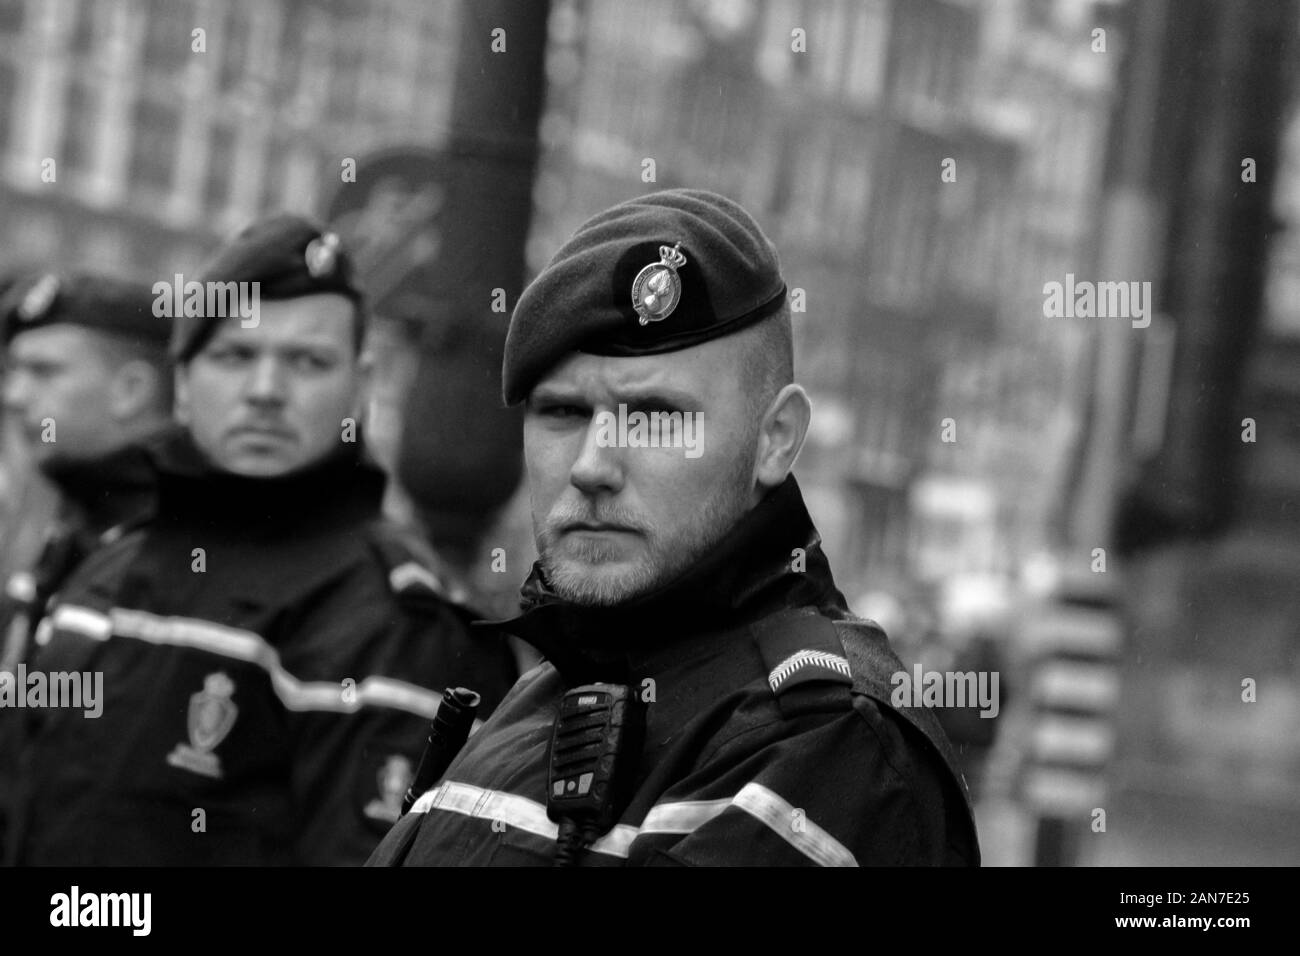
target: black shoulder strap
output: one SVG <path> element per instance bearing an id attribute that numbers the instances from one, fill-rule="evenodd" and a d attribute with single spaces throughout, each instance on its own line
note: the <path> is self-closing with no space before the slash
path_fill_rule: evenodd
<path id="1" fill-rule="evenodd" d="M 891 703 L 893 674 L 906 670 L 878 625 L 862 619 L 837 621 L 810 607 L 785 610 L 762 621 L 755 632 L 766 665 L 773 669 L 768 681 L 776 695 L 802 678 L 851 684 L 851 693 L 868 697 L 887 713 L 892 714 L 914 732 L 910 736 L 929 751 L 945 770 L 951 799 L 949 811 L 950 822 L 968 830 L 968 842 L 977 864 L 979 856 L 974 817 L 969 791 L 958 769 L 959 765 L 951 745 L 933 712 L 924 708 L 898 708 Z M 851 678 L 840 673 L 835 658 L 846 660 Z M 793 662 L 797 675 L 785 673 Z M 960 810 L 955 810 L 952 804 L 960 804 Z"/>

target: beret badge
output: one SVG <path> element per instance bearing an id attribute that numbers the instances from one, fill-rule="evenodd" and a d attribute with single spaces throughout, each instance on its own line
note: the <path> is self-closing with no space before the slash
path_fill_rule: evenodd
<path id="1" fill-rule="evenodd" d="M 17 308 L 17 315 L 20 320 L 27 322 L 35 321 L 41 318 L 48 312 L 58 293 L 60 285 L 58 277 L 52 274 L 46 274 L 41 277 L 28 291 Z"/>
<path id="2" fill-rule="evenodd" d="M 304 254 L 306 267 L 313 278 L 319 279 L 330 275 L 334 272 L 341 243 L 337 234 L 333 232 L 326 232 L 317 238 L 312 240 L 307 246 Z"/>
<path id="3" fill-rule="evenodd" d="M 681 297 L 681 281 L 676 271 L 687 263 L 687 257 L 680 252 L 680 241 L 671 248 L 665 245 L 659 246 L 660 262 L 649 264 L 639 271 L 632 284 L 632 304 L 639 316 L 639 324 L 642 326 L 665 319 L 676 309 Z"/>

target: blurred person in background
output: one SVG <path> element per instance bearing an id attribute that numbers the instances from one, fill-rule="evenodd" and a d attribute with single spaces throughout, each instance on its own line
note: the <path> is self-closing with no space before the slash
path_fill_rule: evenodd
<path id="1" fill-rule="evenodd" d="M 420 543 L 381 516 L 385 476 L 365 455 L 356 424 L 364 404 L 364 304 L 338 236 L 298 216 L 277 215 L 255 223 L 223 248 L 198 279 L 202 289 L 243 290 L 252 311 L 207 297 L 205 314 L 178 319 L 173 340 L 178 428 L 146 446 L 158 483 L 157 516 L 86 561 L 52 604 L 33 664 L 49 671 L 103 672 L 102 717 L 87 720 L 77 711 L 44 710 L 27 736 L 11 851 L 15 862 L 47 864 L 345 864 L 362 862 L 395 818 L 443 688 L 458 684 L 478 691 L 489 711 L 517 676 L 514 661 L 499 637 L 471 635 L 468 611 L 451 600 Z"/>
<path id="2" fill-rule="evenodd" d="M 55 489 L 58 509 L 34 565 L 11 573 L 0 598 L 0 671 L 11 674 L 29 652 L 33 628 L 46 604 L 72 572 L 97 546 L 149 514 L 153 505 L 153 477 L 131 444 L 170 422 L 171 374 L 167 351 L 171 324 L 152 315 L 152 296 L 148 286 L 116 278 L 82 273 L 63 276 L 46 273 L 16 281 L 0 300 L 0 330 L 6 350 L 3 396 L 7 427 L 21 443 L 26 458 Z M 10 797 L 20 726 L 19 712 L 0 711 L 0 845 L 3 841 L 5 809 Z"/>

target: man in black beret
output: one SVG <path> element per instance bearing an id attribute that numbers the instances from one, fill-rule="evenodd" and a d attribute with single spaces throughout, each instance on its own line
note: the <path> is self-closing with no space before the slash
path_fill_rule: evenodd
<path id="1" fill-rule="evenodd" d="M 171 324 L 152 315 L 149 286 L 118 278 L 81 272 L 72 274 L 36 273 L 17 278 L 0 298 L 0 335 L 6 350 L 3 396 L 7 425 L 23 455 L 55 489 L 57 500 L 53 523 L 44 528 L 39 551 L 8 576 L 0 603 L 0 682 L 28 655 L 33 628 L 47 602 L 73 571 L 107 537 L 151 512 L 153 500 L 153 478 L 131 445 L 171 421 L 171 372 L 167 352 Z M 4 708 L 0 712 L 0 853 L 3 849 L 4 817 L 10 789 L 20 716 Z M 49 516 L 39 508 L 32 518 L 44 523 Z"/>
<path id="2" fill-rule="evenodd" d="M 338 236 L 305 218 L 279 214 L 256 223 L 219 251 L 181 298 L 204 306 L 181 311 L 172 340 L 179 428 L 147 449 L 158 480 L 158 516 L 95 555 L 52 601 L 32 667 L 103 674 L 102 716 L 91 720 L 72 710 L 46 710 L 28 743 L 14 853 L 17 862 L 48 864 L 341 864 L 362 862 L 395 818 L 443 688 L 462 684 L 481 693 L 486 714 L 516 677 L 513 657 L 500 636 L 470 634 L 470 611 L 456 599 L 417 540 L 380 517 L 385 475 L 364 455 L 358 427 L 363 396 L 364 303 Z"/>
<path id="3" fill-rule="evenodd" d="M 513 313 L 504 356 L 504 399 L 525 404 L 524 445 L 539 559 L 522 590 L 521 614 L 498 627 L 537 646 L 547 661 L 519 681 L 499 710 L 390 833 L 370 861 L 376 865 L 579 864 L 776 865 L 975 864 L 980 856 L 968 799 L 942 731 L 930 712 L 891 706 L 891 676 L 904 670 L 878 626 L 847 611 L 791 471 L 810 422 L 809 398 L 793 378 L 790 314 L 776 251 L 740 206 L 711 192 L 672 189 L 624 202 L 583 224 L 524 292 Z"/>

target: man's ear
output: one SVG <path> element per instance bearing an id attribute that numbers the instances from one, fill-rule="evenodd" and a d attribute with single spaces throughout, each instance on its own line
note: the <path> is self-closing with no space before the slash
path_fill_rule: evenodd
<path id="1" fill-rule="evenodd" d="M 139 419 L 150 412 L 157 402 L 159 389 L 159 375 L 163 374 L 148 362 L 141 359 L 134 359 L 126 362 L 118 368 L 111 381 L 108 396 L 108 411 L 114 420 L 124 423 Z"/>
<path id="2" fill-rule="evenodd" d="M 189 374 L 188 363 L 178 363 L 174 370 L 174 417 L 178 423 L 188 427 L 191 423 L 191 400 L 189 384 Z"/>
<path id="3" fill-rule="evenodd" d="M 778 394 L 769 406 L 760 425 L 755 473 L 755 481 L 765 488 L 772 488 L 782 483 L 790 472 L 805 440 L 811 416 L 811 403 L 805 391 L 799 384 L 787 384 Z"/>

